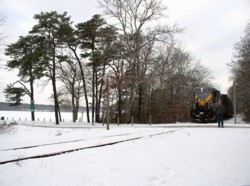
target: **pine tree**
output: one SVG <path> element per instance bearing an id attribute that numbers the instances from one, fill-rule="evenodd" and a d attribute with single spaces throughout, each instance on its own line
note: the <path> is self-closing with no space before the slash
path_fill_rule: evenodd
<path id="1" fill-rule="evenodd" d="M 35 101 L 34 96 L 34 84 L 35 80 L 40 79 L 44 74 L 44 67 L 42 57 L 44 53 L 44 49 L 43 45 L 44 39 L 36 36 L 29 35 L 25 37 L 20 37 L 16 43 L 11 44 L 7 46 L 5 54 L 11 58 L 11 60 L 7 62 L 7 68 L 11 70 L 13 69 L 17 69 L 20 80 L 10 85 L 8 85 L 4 92 L 5 92 L 8 101 L 15 104 L 20 104 L 23 96 L 28 95 L 30 98 L 30 103 L 33 105 Z M 35 120 L 34 109 L 32 109 L 32 120 Z M 29 88 L 26 87 L 25 83 L 29 83 Z M 16 87 L 17 84 L 22 86 Z"/>

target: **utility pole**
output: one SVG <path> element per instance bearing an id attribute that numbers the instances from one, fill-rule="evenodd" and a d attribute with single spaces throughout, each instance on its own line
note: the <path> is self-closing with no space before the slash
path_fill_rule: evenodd
<path id="1" fill-rule="evenodd" d="M 234 122 L 236 125 L 236 80 L 234 80 L 233 85 L 233 86 L 234 92 L 233 90 L 234 94 Z"/>

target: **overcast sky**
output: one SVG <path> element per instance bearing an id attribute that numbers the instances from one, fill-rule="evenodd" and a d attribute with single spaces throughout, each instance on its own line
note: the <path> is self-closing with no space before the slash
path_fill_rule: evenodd
<path id="1" fill-rule="evenodd" d="M 214 82 L 218 85 L 222 92 L 225 93 L 232 83 L 229 79 L 230 73 L 227 65 L 231 60 L 233 52 L 233 45 L 240 40 L 247 22 L 250 22 L 250 0 L 161 0 L 168 8 L 167 17 L 162 21 L 168 24 L 177 24 L 186 30 L 177 36 L 183 47 L 205 66 L 209 68 L 215 78 Z M 83 22 L 89 20 L 95 14 L 102 14 L 102 10 L 98 6 L 97 0 L 72 0 L 68 1 L 64 0 L 0 0 L 0 11 L 5 13 L 7 17 L 7 21 L 5 25 L 5 35 L 9 38 L 5 39 L 5 44 L 17 41 L 18 37 L 27 35 L 35 23 L 33 16 L 41 12 L 52 11 L 56 11 L 59 13 L 66 11 L 74 23 Z M 3 88 L 15 78 L 16 74 L 0 70 L 0 102 L 4 102 Z M 44 93 L 43 96 L 36 100 L 37 103 L 49 103 L 48 98 Z M 38 87 L 37 95 L 44 91 Z"/>

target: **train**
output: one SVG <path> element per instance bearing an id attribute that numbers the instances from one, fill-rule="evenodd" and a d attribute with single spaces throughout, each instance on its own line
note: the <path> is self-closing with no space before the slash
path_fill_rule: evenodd
<path id="1" fill-rule="evenodd" d="M 229 97 L 225 94 L 221 94 L 220 91 L 212 87 L 196 87 L 193 92 L 192 96 L 191 97 L 190 114 L 190 118 L 192 122 L 204 122 L 202 123 L 211 122 L 216 122 L 217 120 L 215 111 L 217 104 L 221 101 L 225 108 L 224 118 L 227 119 L 232 117 L 233 115 L 233 106 L 231 101 Z"/>

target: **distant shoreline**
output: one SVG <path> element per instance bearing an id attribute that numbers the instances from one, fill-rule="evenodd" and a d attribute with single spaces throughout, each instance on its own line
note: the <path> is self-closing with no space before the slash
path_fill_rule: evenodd
<path id="1" fill-rule="evenodd" d="M 30 111 L 30 104 L 24 103 L 23 103 L 19 105 L 12 105 L 9 103 L 4 102 L 0 102 L 0 111 Z M 39 104 L 35 104 L 35 111 L 52 112 L 54 112 L 54 105 L 47 105 Z M 63 112 L 72 112 L 72 107 L 70 106 L 60 106 L 60 111 Z M 84 111 L 87 109 L 84 107 L 80 107 L 79 110 L 79 112 Z"/>

